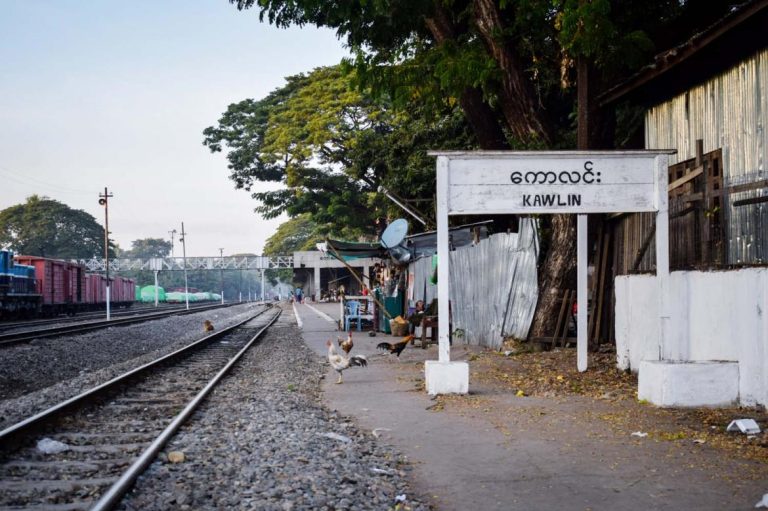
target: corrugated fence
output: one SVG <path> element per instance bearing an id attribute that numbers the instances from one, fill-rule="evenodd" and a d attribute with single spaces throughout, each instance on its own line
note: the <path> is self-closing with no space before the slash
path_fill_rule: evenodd
<path id="1" fill-rule="evenodd" d="M 519 233 L 496 234 L 472 246 L 463 247 L 451 252 L 451 272 L 450 288 L 452 323 L 455 341 L 495 348 L 500 347 L 504 337 L 527 338 L 538 296 L 536 261 L 538 257 L 538 241 L 534 219 L 521 219 Z M 414 300 L 424 299 L 428 305 L 437 296 L 437 286 L 429 282 L 433 271 L 431 258 L 427 257 L 411 263 L 409 271 L 414 274 Z"/>

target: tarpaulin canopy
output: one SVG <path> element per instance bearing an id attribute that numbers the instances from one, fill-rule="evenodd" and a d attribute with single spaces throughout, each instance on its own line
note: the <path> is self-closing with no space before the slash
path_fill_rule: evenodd
<path id="1" fill-rule="evenodd" d="M 436 230 L 407 236 L 398 246 L 385 248 L 382 243 L 371 243 L 349 242 L 337 240 L 327 239 L 323 248 L 319 244 L 318 248 L 346 261 L 351 261 L 356 259 L 372 257 L 385 258 L 391 257 L 401 263 L 406 263 L 420 258 L 434 255 L 437 251 L 437 235 Z M 471 244 L 475 242 L 488 237 L 488 225 L 492 221 L 486 221 L 449 228 L 451 248 L 453 249 Z"/>
<path id="2" fill-rule="evenodd" d="M 349 261 L 357 259 L 374 257 L 383 258 L 387 258 L 387 251 L 382 247 L 380 243 L 370 243 L 350 242 L 328 239 L 326 241 L 326 251 L 334 255 L 339 254 L 345 261 Z"/>

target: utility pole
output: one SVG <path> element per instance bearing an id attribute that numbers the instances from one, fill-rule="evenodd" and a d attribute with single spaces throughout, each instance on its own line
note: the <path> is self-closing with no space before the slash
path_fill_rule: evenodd
<path id="1" fill-rule="evenodd" d="M 181 226 L 180 241 L 183 247 L 183 265 L 185 288 L 185 296 L 186 310 L 189 310 L 188 287 L 187 273 L 186 262 L 186 250 L 185 239 L 187 234 L 184 228 L 184 223 L 182 222 Z"/>
<path id="2" fill-rule="evenodd" d="M 172 231 L 168 231 L 171 237 L 171 256 L 173 259 L 174 255 L 174 237 L 177 232 L 177 230 L 175 229 L 170 230 Z"/>
<path id="3" fill-rule="evenodd" d="M 223 258 L 223 248 L 219 248 L 220 254 L 220 270 L 221 292 L 221 303 L 223 306 L 224 302 L 224 290 L 223 271 L 223 267 L 224 263 Z"/>
<path id="4" fill-rule="evenodd" d="M 106 319 L 108 322 L 111 318 L 110 300 L 111 302 L 110 293 L 109 260 L 109 239 L 108 210 L 108 199 L 114 196 L 108 192 L 108 188 L 106 186 L 103 194 L 99 194 L 99 204 L 105 207 L 105 230 L 104 228 L 105 236 L 105 259 L 106 281 Z"/>

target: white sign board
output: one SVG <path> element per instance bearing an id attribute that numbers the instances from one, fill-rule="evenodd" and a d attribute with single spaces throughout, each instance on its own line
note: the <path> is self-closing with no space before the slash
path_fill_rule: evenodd
<path id="1" fill-rule="evenodd" d="M 429 152 L 437 158 L 437 213 L 439 358 L 438 365 L 426 366 L 426 378 L 433 393 L 454 392 L 455 388 L 468 389 L 468 369 L 462 366 L 460 377 L 450 372 L 458 363 L 450 361 L 449 332 L 449 266 L 448 215 L 498 214 L 578 213 L 577 232 L 577 300 L 579 304 L 577 323 L 577 353 L 578 369 L 583 372 L 587 367 L 587 306 L 580 306 L 588 302 L 587 285 L 587 213 L 630 212 L 656 211 L 657 280 L 659 285 L 660 345 L 668 328 L 667 284 L 669 271 L 668 258 L 667 166 L 670 150 L 644 151 L 567 151 L 523 152 L 501 151 L 459 152 Z"/>
<path id="2" fill-rule="evenodd" d="M 469 153 L 432 153 L 448 158 L 448 202 L 449 214 L 506 214 L 640 212 L 656 210 L 656 178 L 658 173 L 660 154 L 643 151 L 619 152 L 545 152 L 505 153 L 491 152 Z"/>

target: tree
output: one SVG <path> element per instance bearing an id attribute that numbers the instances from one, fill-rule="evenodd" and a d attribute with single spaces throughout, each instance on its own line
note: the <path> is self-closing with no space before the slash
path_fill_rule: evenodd
<path id="1" fill-rule="evenodd" d="M 325 0 L 229 0 L 240 9 L 259 7 L 261 19 L 281 27 L 310 24 L 332 28 L 356 53 L 353 65 L 360 85 L 387 94 L 397 101 L 416 96 L 438 102 L 440 98 L 460 105 L 482 149 L 529 148 L 574 148 L 576 137 L 574 120 L 577 107 L 573 75 L 578 61 L 579 77 L 584 90 L 579 119 L 593 119 L 580 138 L 582 148 L 612 148 L 613 112 L 603 112 L 595 100 L 606 86 L 634 70 L 653 50 L 652 38 L 668 36 L 671 23 L 707 6 L 700 0 L 685 2 L 670 0 L 612 2 L 608 0 L 464 0 L 453 2 L 430 0 L 383 0 L 378 2 Z M 574 221 L 570 216 L 556 215 L 544 218 L 545 232 L 550 238 L 540 273 L 540 301 L 532 336 L 551 335 L 558 314 L 549 313 L 555 308 L 564 288 L 572 286 L 575 261 Z M 684 39 L 691 32 L 690 27 L 674 34 Z M 726 2 L 717 1 L 721 13 Z"/>
<path id="2" fill-rule="evenodd" d="M 160 238 L 146 238 L 132 241 L 132 247 L 130 250 L 122 252 L 121 257 L 128 258 L 140 258 L 144 259 L 149 258 L 160 258 L 168 256 L 170 254 L 172 246 L 171 242 Z"/>
<path id="3" fill-rule="evenodd" d="M 416 100 L 412 100 L 408 113 L 396 110 L 386 97 L 373 98 L 365 89 L 355 90 L 353 86 L 354 74 L 343 74 L 339 66 L 317 69 L 310 74 L 288 77 L 286 85 L 258 101 L 250 99 L 229 106 L 217 125 L 204 130 L 204 143 L 213 153 L 226 150 L 232 179 L 238 188 L 249 190 L 258 182 L 282 184 L 279 190 L 252 193 L 260 203 L 256 210 L 268 219 L 286 213 L 293 218 L 308 213 L 319 235 L 352 238 L 374 235 L 374 219 L 380 216 L 403 214 L 378 191 L 381 186 L 396 191 L 406 199 L 432 199 L 431 185 L 434 181 L 434 165 L 425 150 L 436 147 L 463 149 L 474 146 L 474 140 L 464 120 L 455 107 L 448 104 L 426 108 Z"/>
<path id="4" fill-rule="evenodd" d="M 13 206 L 0 211 L 0 245 L 26 255 L 71 259 L 104 257 L 104 229 L 93 216 L 81 210 L 75 210 L 58 201 L 34 195 L 27 199 L 26 203 Z M 110 255 L 114 258 L 115 246 L 110 242 Z"/>

